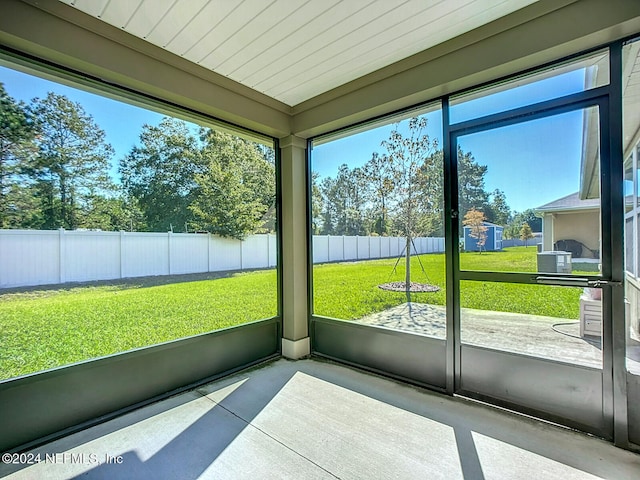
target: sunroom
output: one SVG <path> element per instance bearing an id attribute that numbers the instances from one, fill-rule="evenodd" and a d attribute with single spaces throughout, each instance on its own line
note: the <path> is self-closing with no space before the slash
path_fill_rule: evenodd
<path id="1" fill-rule="evenodd" d="M 515 447 L 546 460 L 529 467 L 616 478 L 633 478 L 640 448 L 640 343 L 638 293 L 640 90 L 640 4 L 634 0 L 395 1 L 215 0 L 4 0 L 0 6 L 0 76 L 3 116 L 21 124 L 21 137 L 3 135 L 0 194 L 0 450 L 9 454 L 0 475 L 113 476 L 150 476 L 211 437 L 215 447 L 193 450 L 189 467 L 166 478 L 194 478 L 207 475 L 250 476 L 279 456 L 260 446 L 250 461 L 232 451 L 252 452 L 246 429 L 215 430 L 220 412 L 245 420 L 305 463 L 302 477 L 410 476 L 429 464 L 444 477 L 478 478 L 517 467 L 498 462 Z M 589 225 L 575 225 L 597 252 L 598 269 L 539 270 L 533 232 L 545 231 L 535 208 L 576 193 L 589 204 Z M 97 470 L 91 448 L 73 467 L 74 435 L 88 435 L 86 445 L 157 417 L 158 423 L 147 431 L 164 441 L 171 456 L 132 455 L 129 443 Z M 173 429 L 161 430 L 163 415 L 204 399 L 218 407 Z M 482 247 L 488 224 L 500 232 L 500 248 L 463 250 L 466 235 Z M 585 295 L 599 302 L 587 334 L 580 328 Z M 592 453 L 606 447 L 606 467 L 577 460 L 581 447 Z M 438 463 L 435 445 L 451 441 L 460 457 Z M 541 426 L 540 437 L 508 440 L 520 420 L 526 433 Z M 429 441 L 428 456 L 414 461 L 392 449 L 408 452 Z M 377 451 L 402 463 L 386 470 L 369 457 Z M 62 110 L 74 112 L 76 122 L 60 135 Z M 370 445 L 369 455 L 350 453 L 346 445 L 352 437 L 355 446 Z M 299 433 L 320 431 L 324 420 L 335 429 L 325 438 Z M 475 408 L 483 412 L 462 428 L 455 415 L 474 415 Z M 36 466 L 20 461 L 56 451 Z M 567 444 L 567 453 L 555 453 L 544 445 Z M 73 136 L 95 143 L 62 144 Z M 289 433 L 268 434 L 274 424 Z"/>

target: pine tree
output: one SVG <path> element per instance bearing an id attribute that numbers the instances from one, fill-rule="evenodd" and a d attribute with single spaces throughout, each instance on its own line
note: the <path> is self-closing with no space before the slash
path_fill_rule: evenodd
<path id="1" fill-rule="evenodd" d="M 36 127 L 29 108 L 21 102 L 16 102 L 6 91 L 0 82 L 0 228 L 4 228 L 20 226 L 15 224 L 18 205 L 25 206 L 25 201 L 29 202 L 27 191 L 21 181 L 21 175 L 27 162 L 34 152 L 33 141 L 35 137 Z"/>
<path id="2" fill-rule="evenodd" d="M 81 210 L 87 207 L 88 196 L 109 191 L 113 188 L 109 175 L 110 159 L 113 155 L 113 148 L 106 141 L 106 135 L 79 103 L 73 102 L 65 96 L 49 92 L 45 99 L 34 99 L 32 109 L 38 123 L 38 132 L 37 141 L 38 153 L 30 168 L 30 173 L 35 179 L 42 206 L 44 228 L 61 228 L 74 229 L 81 226 Z"/>

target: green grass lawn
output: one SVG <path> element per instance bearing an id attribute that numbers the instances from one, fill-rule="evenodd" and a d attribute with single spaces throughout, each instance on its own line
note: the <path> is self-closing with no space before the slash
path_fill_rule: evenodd
<path id="1" fill-rule="evenodd" d="M 227 278 L 144 287 L 124 284 L 120 285 L 37 291 L 26 293 L 0 295 L 0 379 L 15 376 L 215 330 L 277 315 L 275 270 L 265 271 L 237 274 Z"/>
<path id="2" fill-rule="evenodd" d="M 276 274 L 275 269 L 237 274 L 222 278 L 161 285 L 121 284 L 30 291 L 0 295 L 0 379 L 7 378 L 219 329 L 276 315 Z M 317 315 L 346 319 L 354 319 L 407 302 L 405 293 L 384 291 L 377 287 L 382 283 L 405 280 L 403 262 L 399 263 L 396 273 L 392 274 L 395 259 L 318 265 L 314 267 L 314 308 Z M 472 282 L 462 282 L 462 307 L 543 315 L 577 319 L 580 290 L 560 287 Z M 461 254 L 461 264 L 468 269 L 507 271 L 536 271 L 536 248 L 517 247 L 500 252 Z M 440 292 L 412 294 L 412 301 L 445 306 L 445 258 L 443 254 L 421 255 L 426 275 L 421 270 L 417 257 L 412 258 L 412 281 L 440 285 Z"/>
<path id="3" fill-rule="evenodd" d="M 534 245 L 528 247 L 514 247 L 506 248 L 502 251 L 478 253 L 476 252 L 464 252 L 460 254 L 460 270 L 466 270 L 522 272 L 537 272 L 537 249 Z"/>
<path id="4" fill-rule="evenodd" d="M 355 319 L 407 302 L 405 293 L 384 291 L 376 287 L 381 283 L 404 280 L 404 262 L 399 262 L 396 274 L 392 274 L 395 259 L 314 265 L 314 313 L 323 316 L 345 319 Z M 558 317 L 563 318 L 578 318 L 579 308 L 578 299 L 583 290 L 576 288 L 463 281 L 461 285 L 461 307 Z M 460 255 L 461 268 L 470 270 L 536 272 L 536 247 L 512 247 L 500 252 L 465 252 Z M 443 254 L 420 255 L 426 276 L 423 272 L 416 256 L 412 258 L 412 281 L 437 285 L 442 288 L 438 293 L 411 293 L 411 301 L 440 305 L 445 305 L 445 258 Z"/>

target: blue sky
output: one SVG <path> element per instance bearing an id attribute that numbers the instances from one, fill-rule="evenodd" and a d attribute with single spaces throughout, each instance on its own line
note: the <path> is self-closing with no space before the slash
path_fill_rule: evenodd
<path id="1" fill-rule="evenodd" d="M 86 112 L 92 115 L 99 127 L 105 131 L 107 142 L 111 144 L 115 151 L 113 159 L 111 172 L 113 177 L 117 180 L 117 163 L 119 159 L 125 156 L 138 141 L 140 132 L 143 124 L 158 124 L 163 115 L 145 109 L 53 82 L 31 75 L 0 66 L 0 83 L 4 84 L 5 90 L 15 99 L 28 103 L 35 97 L 44 98 L 49 91 L 64 95 L 83 106 Z"/>
<path id="2" fill-rule="evenodd" d="M 461 137 L 458 142 L 464 151 L 472 152 L 477 162 L 489 166 L 485 178 L 486 190 L 491 192 L 496 189 L 504 191 L 509 205 L 513 210 L 522 211 L 528 208 L 535 208 L 575 192 L 579 190 L 583 112 L 577 111 L 511 126 Z"/>
<path id="3" fill-rule="evenodd" d="M 471 152 L 478 163 L 488 166 L 485 182 L 486 190 L 490 192 L 496 189 L 504 191 L 511 210 L 521 211 L 539 206 L 578 191 L 580 174 L 579 169 L 582 144 L 582 110 L 522 124 L 461 137 L 458 142 L 465 152 Z M 470 119 L 581 91 L 584 85 L 584 70 L 578 70 L 470 101 L 452 102 L 450 113 L 452 124 Z M 344 163 L 352 168 L 361 166 L 369 160 L 373 152 L 385 153 L 380 143 L 388 137 L 395 124 L 392 124 L 314 147 L 312 158 L 312 169 L 322 176 L 334 176 L 339 166 Z M 442 145 L 442 120 L 440 111 L 428 113 L 428 134 Z M 399 127 L 401 131 L 408 131 L 404 120 Z"/>
<path id="4" fill-rule="evenodd" d="M 582 137 L 582 112 L 574 112 L 524 124 L 461 137 L 460 144 L 464 151 L 471 152 L 478 163 L 489 166 L 485 179 L 486 191 L 492 191 L 497 188 L 505 192 L 509 206 L 516 211 L 536 207 L 577 191 Z M 148 110 L 16 71 L 0 66 L 0 79 L 10 96 L 28 103 L 33 97 L 43 97 L 50 91 L 65 95 L 74 101 L 79 102 L 106 133 L 107 140 L 115 149 L 111 173 L 117 181 L 117 163 L 137 142 L 143 123 L 158 124 L 163 115 Z M 584 70 L 577 70 L 565 74 L 473 100 L 453 102 L 450 113 L 453 123 L 538 101 L 581 91 L 584 84 Z M 384 153 L 381 142 L 387 139 L 394 125 L 391 124 L 314 147 L 312 155 L 312 169 L 322 176 L 334 176 L 339 166 L 345 162 L 350 168 L 361 166 L 370 159 L 373 152 Z M 428 134 L 442 145 L 442 121 L 440 111 L 428 112 Z M 406 132 L 406 120 L 399 127 Z"/>

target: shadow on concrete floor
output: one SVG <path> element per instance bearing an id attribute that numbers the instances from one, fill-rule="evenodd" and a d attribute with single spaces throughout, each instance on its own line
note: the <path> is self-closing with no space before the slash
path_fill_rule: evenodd
<path id="1" fill-rule="evenodd" d="M 41 447 L 29 453 L 58 452 L 66 462 L 26 466 L 0 465 L 0 474 L 13 479 L 40 478 L 127 479 L 146 478 L 166 479 L 227 478 L 354 478 L 529 479 L 533 475 L 566 480 L 592 478 L 635 479 L 640 468 L 640 457 L 596 438 L 475 403 L 426 391 L 328 362 L 312 360 L 294 362 L 279 360 L 263 367 L 238 374 Z M 83 464 L 70 459 L 89 459 L 92 454 L 101 456 L 108 454 L 117 462 L 98 465 Z"/>

